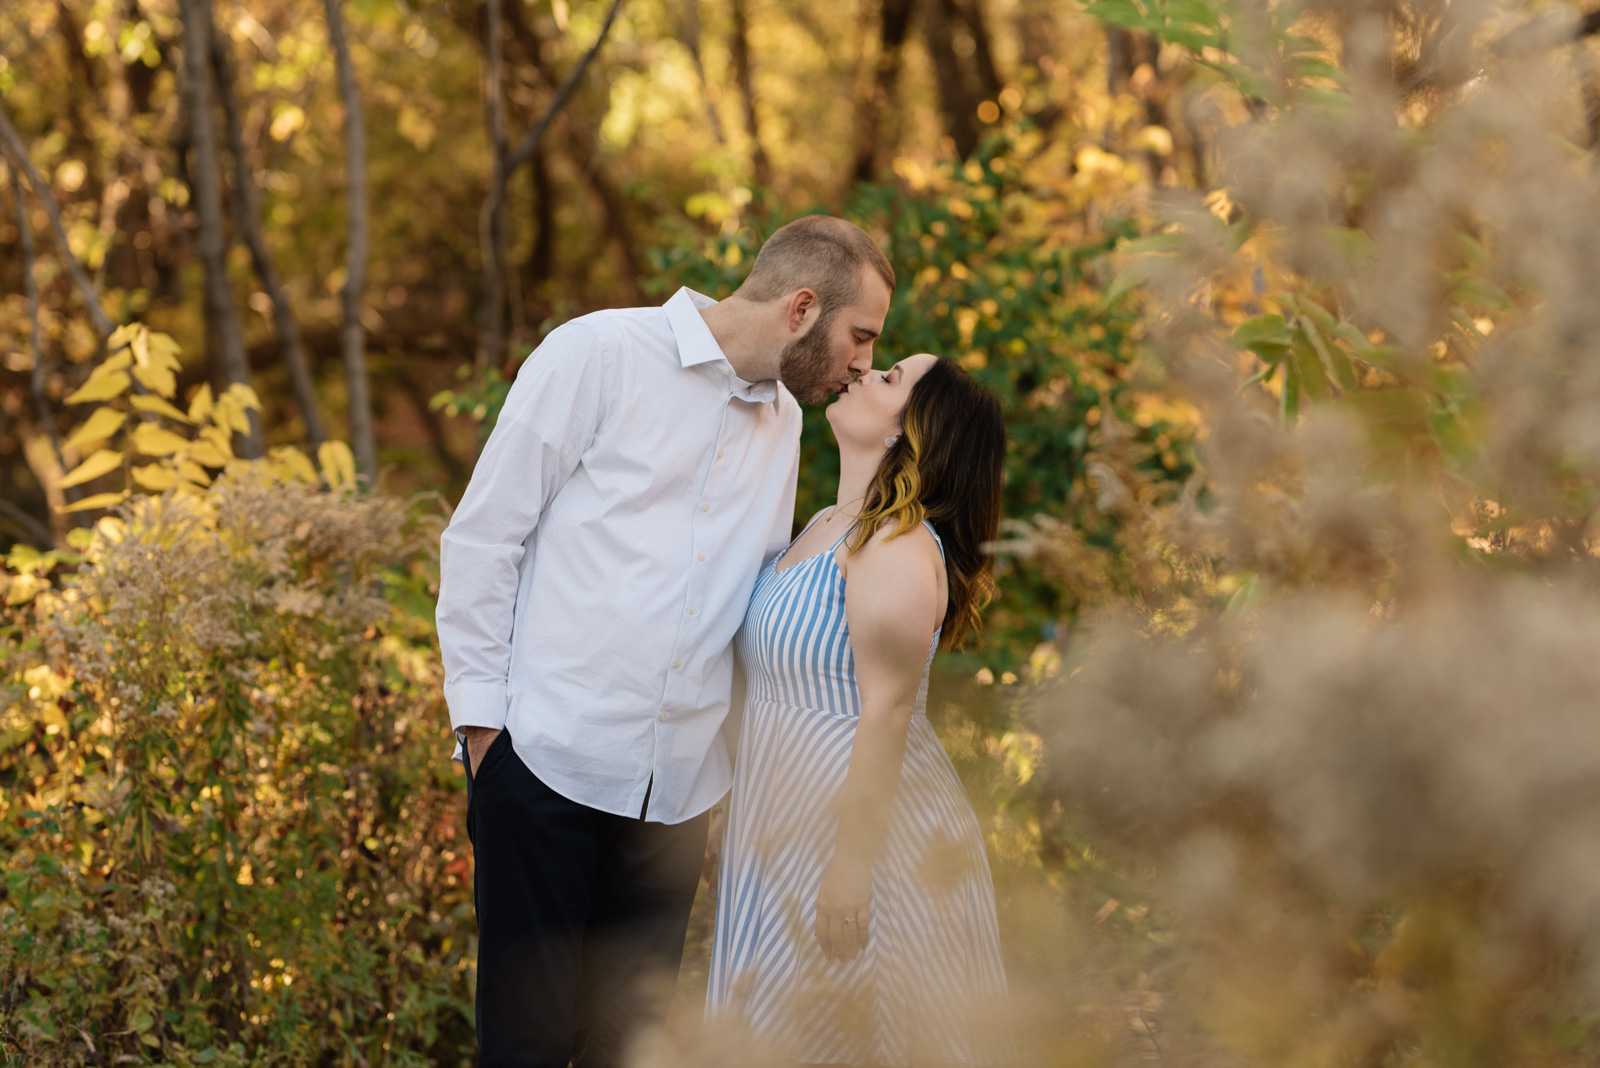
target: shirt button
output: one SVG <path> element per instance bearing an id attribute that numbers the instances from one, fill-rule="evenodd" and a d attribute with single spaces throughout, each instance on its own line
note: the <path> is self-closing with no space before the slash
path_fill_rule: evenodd
<path id="1" fill-rule="evenodd" d="M 661 712 L 658 716 L 658 720 L 664 722 L 666 721 L 668 717 L 666 712 Z"/>
<path id="2" fill-rule="evenodd" d="M 698 554 L 698 560 L 702 562 L 706 561 L 706 554 L 702 552 Z"/>
<path id="3" fill-rule="evenodd" d="M 716 458 L 720 460 L 724 455 L 724 450 L 719 450 L 716 454 Z"/>
<path id="4" fill-rule="evenodd" d="M 675 670 L 681 668 L 681 659 L 674 659 L 672 666 Z"/>
<path id="5" fill-rule="evenodd" d="M 710 504 L 708 502 L 702 504 L 702 512 L 709 512 L 710 508 Z"/>
<path id="6" fill-rule="evenodd" d="M 696 614 L 697 610 L 693 605 L 688 608 L 688 613 L 691 617 Z"/>
<path id="7" fill-rule="evenodd" d="M 726 376 L 731 376 L 731 367 L 725 364 L 722 368 L 722 373 Z"/>

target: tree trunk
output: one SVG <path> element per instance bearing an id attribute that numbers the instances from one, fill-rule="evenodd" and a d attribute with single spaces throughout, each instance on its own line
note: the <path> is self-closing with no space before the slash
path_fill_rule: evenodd
<path id="1" fill-rule="evenodd" d="M 595 41 L 556 88 L 551 99 L 536 121 L 515 147 L 502 155 L 498 149 L 488 195 L 480 215 L 480 240 L 484 248 L 485 292 L 486 308 L 478 348 L 479 367 L 497 366 L 505 357 L 504 330 L 499 310 L 504 300 L 504 240 L 496 236 L 504 231 L 496 222 L 502 221 L 509 179 L 520 166 L 532 159 L 550 126 L 572 96 L 578 84 L 607 39 L 622 5 L 622 0 L 613 0 Z M 502 48 L 499 0 L 489 0 L 493 25 L 486 28 L 494 90 L 490 98 L 496 103 L 491 111 L 491 139 L 504 144 L 503 111 L 498 139 L 494 130 L 494 110 L 498 108 Z M 535 46 L 534 61 L 539 62 Z"/>
<path id="2" fill-rule="evenodd" d="M 623 296 L 634 304 L 643 303 L 644 295 L 639 283 L 647 269 L 628 218 L 626 199 L 623 193 L 607 175 L 595 153 L 592 138 L 586 137 L 569 123 L 565 130 L 568 153 L 587 179 L 604 212 L 607 235 L 622 255 L 625 274 Z"/>
<path id="3" fill-rule="evenodd" d="M 373 486 L 378 474 L 369 378 L 366 370 L 365 333 L 361 315 L 367 268 L 369 212 L 366 167 L 366 143 L 362 102 L 342 23 L 338 0 L 323 0 L 330 42 L 334 52 L 345 112 L 348 198 L 347 211 L 347 272 L 343 289 L 342 356 L 347 393 L 350 443 L 359 470 Z"/>
<path id="4" fill-rule="evenodd" d="M 608 176 L 594 150 L 597 123 L 592 116 L 585 116 L 581 101 L 575 100 L 563 109 L 568 119 L 562 131 L 568 156 L 590 186 L 605 214 L 605 228 L 609 240 L 616 245 L 624 260 L 626 291 L 621 296 L 636 303 L 643 302 L 644 296 L 637 280 L 643 276 L 645 265 L 626 213 L 626 198 Z M 528 63 L 540 80 L 553 89 L 554 100 L 565 100 L 564 90 L 572 80 L 571 73 L 558 84 L 555 75 L 543 58 L 542 42 L 536 30 L 523 19 L 516 4 L 506 11 L 507 21 Z M 554 201 L 548 173 L 542 175 L 535 171 L 535 186 L 542 203 L 550 205 L 549 219 L 541 208 L 540 233 L 554 235 L 553 211 Z M 534 248 L 534 259 L 538 262 L 545 239 L 541 235 Z"/>
<path id="5" fill-rule="evenodd" d="M 1600 146 L 1600 78 L 1597 74 L 1597 65 L 1585 42 L 1580 38 L 1575 47 L 1575 59 L 1584 112 L 1585 147 L 1593 150 Z"/>
<path id="6" fill-rule="evenodd" d="M 185 84 L 192 154 L 192 186 L 199 224 L 198 251 L 204 270 L 205 305 L 208 330 L 213 331 L 221 379 L 228 384 L 249 384 L 250 378 L 245 352 L 242 328 L 226 274 L 227 242 L 224 233 L 216 148 L 211 109 L 209 48 L 212 32 L 210 0 L 182 0 Z M 250 412 L 250 431 L 241 436 L 239 454 L 250 458 L 262 456 L 259 414 Z"/>
<path id="7" fill-rule="evenodd" d="M 532 204 L 536 227 L 534 240 L 528 260 L 522 265 L 524 297 L 535 295 L 537 289 L 552 276 L 554 265 L 554 231 L 555 225 L 554 192 L 545 151 L 541 148 L 530 161 Z"/>
<path id="8" fill-rule="evenodd" d="M 51 445 L 58 465 L 63 473 L 68 471 L 61 442 L 44 388 L 45 374 L 45 358 L 39 312 L 39 298 L 34 269 L 36 254 L 19 168 L 14 165 L 10 168 L 12 190 L 15 202 L 25 278 L 25 291 L 28 304 L 33 365 L 30 374 L 30 390 L 40 424 Z M 69 503 L 79 500 L 79 488 L 71 485 L 63 490 Z"/>
<path id="9" fill-rule="evenodd" d="M 980 0 L 950 0 L 953 12 L 966 27 L 974 43 L 972 59 L 979 89 L 980 99 L 995 100 L 1005 86 L 993 56 L 993 46 Z"/>
<path id="10" fill-rule="evenodd" d="M 309 444 L 314 448 L 322 443 L 326 436 L 300 331 L 267 249 L 260 223 L 253 177 L 243 141 L 239 111 L 233 88 L 234 78 L 227 41 L 219 34 L 214 34 L 212 41 L 212 63 L 231 153 L 235 164 L 234 216 L 236 230 L 246 243 L 262 287 L 272 304 L 274 324 Z"/>
<path id="11" fill-rule="evenodd" d="M 730 48 L 741 95 L 745 128 L 750 142 L 751 160 L 755 181 L 761 185 L 770 187 L 773 175 L 770 163 L 760 140 L 753 81 L 746 0 L 732 0 L 733 32 Z"/>
<path id="12" fill-rule="evenodd" d="M 715 94 L 704 67 L 701 43 L 701 24 L 699 14 L 699 0 L 684 0 L 685 11 L 682 36 L 684 45 L 689 52 L 702 88 L 702 96 L 708 124 L 718 144 L 724 144 L 726 139 L 716 107 Z"/>
<path id="13" fill-rule="evenodd" d="M 873 80 L 866 97 L 857 104 L 855 157 L 851 173 L 852 183 L 872 182 L 881 173 L 887 161 L 886 121 L 891 115 L 902 63 L 903 47 L 908 35 L 914 0 L 880 0 L 880 39 Z"/>
<path id="14" fill-rule="evenodd" d="M 482 206 L 479 225 L 480 251 L 483 262 L 484 289 L 476 363 L 480 371 L 491 366 L 499 366 L 505 355 L 504 311 L 505 307 L 505 253 L 504 244 L 505 192 L 507 183 L 506 130 L 502 88 L 503 44 L 501 0 L 485 0 L 483 7 L 483 30 L 487 58 L 484 85 L 491 154 L 490 194 Z"/>
<path id="15" fill-rule="evenodd" d="M 958 158 L 965 159 L 975 151 L 979 141 L 976 110 L 979 101 L 968 87 L 965 70 L 955 50 L 953 21 L 958 17 L 952 0 L 926 0 L 923 6 L 924 20 L 924 36 L 934 67 L 940 104 L 946 130 L 953 143 Z"/>

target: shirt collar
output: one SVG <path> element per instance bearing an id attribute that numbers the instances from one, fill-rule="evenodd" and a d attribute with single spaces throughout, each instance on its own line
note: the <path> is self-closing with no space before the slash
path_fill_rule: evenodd
<path id="1" fill-rule="evenodd" d="M 732 394 L 754 402 L 769 403 L 777 399 L 776 382 L 768 381 L 750 383 L 738 377 L 709 328 L 700 314 L 700 310 L 715 305 L 717 301 L 687 287 L 681 287 L 663 306 L 676 341 L 682 367 L 689 368 L 715 361 L 721 364 L 723 372 L 728 377 Z"/>

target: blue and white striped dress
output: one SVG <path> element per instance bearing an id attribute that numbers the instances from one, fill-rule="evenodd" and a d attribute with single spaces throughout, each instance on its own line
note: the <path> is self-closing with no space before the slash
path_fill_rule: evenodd
<path id="1" fill-rule="evenodd" d="M 769 563 L 757 582 L 737 646 L 749 684 L 723 855 L 708 996 L 709 1015 L 732 1015 L 767 1043 L 803 1064 L 997 1064 L 1009 1051 L 984 1037 L 983 1024 L 1006 993 L 993 894 L 980 828 L 953 767 L 924 714 L 929 673 L 925 664 L 890 822 L 874 867 L 868 946 L 849 965 L 825 959 L 814 935 L 815 904 L 834 841 L 835 800 L 845 781 L 860 705 L 845 609 L 845 581 L 834 557 L 842 539 L 829 550 L 778 571 Z"/>

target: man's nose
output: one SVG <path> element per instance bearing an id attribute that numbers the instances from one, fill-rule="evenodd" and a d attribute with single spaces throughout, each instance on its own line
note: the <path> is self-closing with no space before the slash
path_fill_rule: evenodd
<path id="1" fill-rule="evenodd" d="M 851 372 L 857 376 L 864 375 L 871 371 L 873 360 L 872 350 L 870 346 L 863 352 L 859 351 L 853 355 L 848 367 Z"/>

